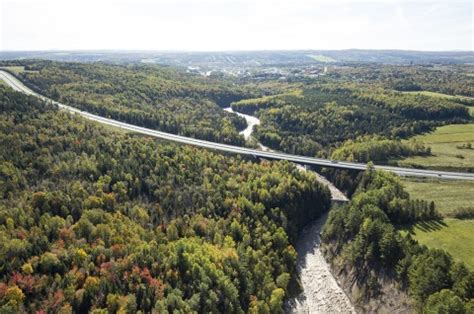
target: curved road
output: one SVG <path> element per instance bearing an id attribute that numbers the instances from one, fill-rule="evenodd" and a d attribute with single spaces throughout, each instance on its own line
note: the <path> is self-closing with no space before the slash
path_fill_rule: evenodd
<path id="1" fill-rule="evenodd" d="M 52 100 L 37 93 L 25 86 L 22 82 L 6 71 L 0 70 L 0 78 L 11 87 L 15 90 L 26 94 L 35 96 L 41 99 L 55 104 L 62 109 L 82 116 L 90 120 L 104 124 L 170 141 L 221 151 L 275 160 L 286 160 L 300 164 L 329 167 L 333 168 L 363 170 L 367 168 L 366 164 L 331 160 L 267 151 L 263 151 L 196 139 L 168 133 L 154 130 L 106 118 L 86 112 L 77 109 Z M 464 173 L 414 169 L 388 166 L 375 166 L 375 168 L 396 173 L 402 176 L 427 177 L 432 177 L 448 179 L 469 180 L 474 180 L 474 173 Z"/>

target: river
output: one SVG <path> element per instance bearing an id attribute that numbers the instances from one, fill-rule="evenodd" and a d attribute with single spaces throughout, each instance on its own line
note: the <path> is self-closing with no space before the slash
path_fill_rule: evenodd
<path id="1" fill-rule="evenodd" d="M 311 223 L 303 229 L 299 237 L 295 248 L 298 254 L 297 267 L 303 291 L 297 298 L 288 301 L 288 312 L 293 313 L 354 313 L 356 312 L 348 297 L 339 285 L 331 272 L 330 266 L 324 258 L 320 249 L 320 234 L 327 218 L 327 213 L 317 220 Z M 255 126 L 260 124 L 260 120 L 257 117 L 236 112 L 230 107 L 224 109 L 225 111 L 234 113 L 244 118 L 247 122 L 247 127 L 239 133 L 244 136 L 246 141 L 250 139 Z M 342 192 L 335 187 L 327 180 L 316 173 L 320 182 L 329 187 L 333 200 L 347 200 Z M 269 148 L 258 143 L 262 150 L 270 150 Z M 305 167 L 299 166 L 299 170 L 306 171 Z"/>
<path id="2" fill-rule="evenodd" d="M 260 121 L 257 117 L 241 113 L 235 111 L 230 107 L 228 107 L 223 109 L 225 111 L 236 114 L 241 117 L 245 119 L 247 123 L 247 127 L 243 130 L 238 133 L 242 135 L 243 135 L 246 141 L 247 141 L 251 138 L 251 134 L 252 134 L 256 125 L 260 125 Z M 271 149 L 266 146 L 265 146 L 259 142 L 257 142 L 257 143 L 261 150 L 266 151 L 272 151 Z"/>
<path id="3" fill-rule="evenodd" d="M 244 136 L 245 140 L 249 140 L 255 126 L 260 124 L 260 120 L 256 117 L 254 116 L 248 115 L 233 111 L 232 107 L 228 107 L 223 109 L 223 110 L 228 112 L 237 114 L 238 116 L 242 117 L 246 120 L 247 124 L 247 128 L 238 133 Z"/>

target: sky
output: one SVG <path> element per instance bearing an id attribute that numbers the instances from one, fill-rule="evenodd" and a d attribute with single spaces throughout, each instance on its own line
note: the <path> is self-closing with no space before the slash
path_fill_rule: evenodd
<path id="1" fill-rule="evenodd" d="M 208 51 L 241 50 L 348 49 L 353 48 L 368 49 L 445 50 L 463 50 L 472 51 L 474 47 L 474 1 L 458 0 L 433 1 L 427 0 L 251 0 L 28 0 L 0 0 L 0 50 L 139 50 Z"/>

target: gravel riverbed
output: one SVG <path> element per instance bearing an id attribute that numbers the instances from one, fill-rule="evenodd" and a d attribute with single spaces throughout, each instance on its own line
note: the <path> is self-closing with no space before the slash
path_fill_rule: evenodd
<path id="1" fill-rule="evenodd" d="M 320 245 L 321 241 L 320 234 L 327 218 L 327 213 L 314 222 L 313 222 L 303 229 L 299 237 L 295 248 L 298 254 L 297 267 L 303 290 L 303 292 L 295 299 L 288 301 L 288 312 L 293 313 L 357 313 L 348 297 L 339 285 L 331 272 L 330 266 L 324 258 L 320 249 Z M 247 123 L 247 128 L 240 132 L 248 140 L 253 132 L 254 126 L 260 124 L 260 120 L 256 117 L 236 112 L 229 107 L 223 110 L 234 113 L 246 119 Z M 332 198 L 338 200 L 347 200 L 344 194 L 317 173 L 320 182 L 328 186 L 331 191 Z M 259 143 L 264 151 L 269 149 Z M 300 166 L 300 170 L 306 171 L 306 167 Z"/>
<path id="2" fill-rule="evenodd" d="M 330 265 L 325 260 L 320 249 L 320 234 L 328 215 L 326 214 L 303 229 L 296 244 L 296 249 L 298 253 L 297 269 L 299 273 L 303 291 L 301 295 L 297 298 L 289 301 L 290 313 L 357 313 L 348 297 L 336 281 L 330 269 Z"/>

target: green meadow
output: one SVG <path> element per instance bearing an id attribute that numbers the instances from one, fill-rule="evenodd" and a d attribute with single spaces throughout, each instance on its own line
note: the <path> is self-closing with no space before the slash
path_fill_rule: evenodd
<path id="1" fill-rule="evenodd" d="M 409 91 L 403 93 L 415 94 L 419 94 L 427 96 L 444 98 L 455 99 L 473 99 L 473 98 L 465 96 L 457 95 L 450 95 L 436 92 L 426 91 Z"/>
<path id="2" fill-rule="evenodd" d="M 430 201 L 434 201 L 439 212 L 445 216 L 448 216 L 453 213 L 456 209 L 463 208 L 474 207 L 474 181 L 455 180 L 433 180 L 409 178 L 403 178 L 402 182 L 412 198 Z"/>
<path id="3" fill-rule="evenodd" d="M 308 55 L 308 57 L 309 57 L 316 61 L 325 63 L 336 62 L 336 60 L 335 59 L 328 56 L 320 55 Z"/>
<path id="4" fill-rule="evenodd" d="M 0 67 L 0 69 L 4 69 L 9 71 L 15 74 L 19 74 L 23 72 L 26 72 L 33 73 L 38 71 L 25 70 L 25 67 L 23 66 L 3 66 L 5 67 Z"/>
<path id="5" fill-rule="evenodd" d="M 465 170 L 470 168 L 474 168 L 474 124 L 457 124 L 440 127 L 433 132 L 413 137 L 418 141 L 425 144 L 427 146 L 431 147 L 432 156 L 415 156 L 404 159 L 398 162 L 402 166 L 410 166 L 452 170 Z M 467 148 L 470 143 L 471 148 Z"/>
<path id="6" fill-rule="evenodd" d="M 24 72 L 25 70 L 24 66 L 4 66 L 6 67 L 1 67 L 1 69 L 9 70 L 9 71 L 14 73 L 17 74 Z"/>
<path id="7" fill-rule="evenodd" d="M 463 220 L 451 218 L 446 218 L 440 222 L 425 224 L 418 224 L 412 228 L 413 235 L 420 243 L 432 248 L 443 249 L 452 255 L 456 260 L 464 262 L 471 270 L 474 270 L 474 220 Z"/>
<path id="8" fill-rule="evenodd" d="M 437 209 L 445 218 L 439 222 L 421 223 L 412 227 L 411 231 L 416 239 L 422 244 L 435 248 L 446 250 L 456 259 L 463 262 L 469 267 L 474 270 L 474 219 L 468 219 L 463 220 L 454 218 L 446 218 L 452 215 L 455 210 L 459 208 L 474 208 L 474 182 L 470 181 L 432 180 L 408 178 L 403 178 L 402 181 L 406 189 L 410 194 L 412 198 L 430 201 L 434 201 Z"/>

